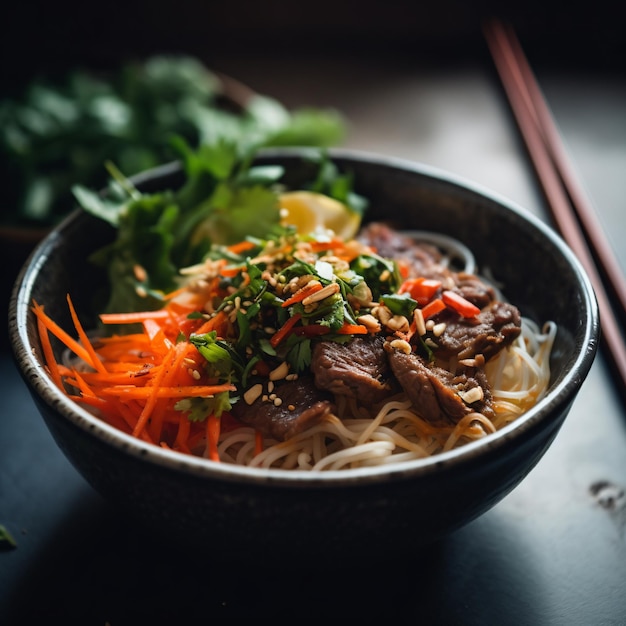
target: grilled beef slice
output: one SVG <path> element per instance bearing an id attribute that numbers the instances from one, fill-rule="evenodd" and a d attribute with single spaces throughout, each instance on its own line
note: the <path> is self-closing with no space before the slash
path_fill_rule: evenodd
<path id="1" fill-rule="evenodd" d="M 444 311 L 437 316 L 437 322 L 446 322 L 446 329 L 436 340 L 438 347 L 436 351 L 437 357 L 448 358 L 455 356 L 461 359 L 470 359 L 481 353 L 487 361 L 501 350 L 511 344 L 519 335 L 521 331 L 521 316 L 519 310 L 513 305 L 495 300 L 474 318 L 460 318 L 456 313 Z"/>
<path id="2" fill-rule="evenodd" d="M 408 269 L 410 277 L 444 278 L 450 274 L 449 270 L 441 264 L 442 256 L 441 252 L 434 246 L 423 243 L 417 245 L 414 239 L 380 222 L 373 222 L 364 226 L 358 234 L 358 239 L 375 250 L 379 256 L 405 262 Z"/>
<path id="3" fill-rule="evenodd" d="M 322 341 L 316 344 L 312 354 L 311 369 L 314 375 L 316 386 L 334 394 L 355 398 L 363 405 L 375 404 L 389 396 L 395 388 L 384 346 L 384 339 L 379 336 L 367 336 L 352 338 L 347 344 L 330 341 Z"/>
<path id="4" fill-rule="evenodd" d="M 425 419 L 433 423 L 442 422 L 455 423 L 470 412 L 478 412 L 487 415 L 492 414 L 491 403 L 491 393 L 484 373 L 480 370 L 471 375 L 465 373 L 455 374 L 427 362 L 415 353 L 408 354 L 388 346 L 388 356 L 392 371 L 419 414 Z M 476 387 L 480 388 L 479 400 L 468 404 L 462 399 L 461 395 Z"/>
<path id="5" fill-rule="evenodd" d="M 274 386 L 274 392 L 281 402 L 278 406 L 272 400 L 259 397 L 249 406 L 243 397 L 233 406 L 231 413 L 235 418 L 269 436 L 281 441 L 285 441 L 319 422 L 327 415 L 335 410 L 332 395 L 316 388 L 312 376 L 303 376 L 293 381 L 282 381 Z"/>

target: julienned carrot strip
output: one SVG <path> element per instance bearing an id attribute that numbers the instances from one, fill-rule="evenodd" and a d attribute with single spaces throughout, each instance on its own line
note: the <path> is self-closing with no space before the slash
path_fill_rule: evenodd
<path id="1" fill-rule="evenodd" d="M 406 341 L 410 341 L 417 331 L 417 323 L 414 315 L 412 317 L 411 321 L 409 325 L 409 330 L 406 334 Z"/>
<path id="2" fill-rule="evenodd" d="M 285 308 L 302 301 L 307 297 L 321 290 L 323 286 L 319 281 L 315 280 L 310 282 L 299 290 L 289 298 L 282 303 L 282 307 Z"/>
<path id="3" fill-rule="evenodd" d="M 146 334 L 149 338 L 154 349 L 166 353 L 173 347 L 173 343 L 166 335 L 162 326 L 160 325 L 153 319 L 147 318 L 142 323 Z"/>
<path id="4" fill-rule="evenodd" d="M 165 387 L 166 385 L 175 384 L 175 379 L 177 375 L 188 348 L 188 344 L 181 343 L 172 347 L 170 354 L 173 358 L 172 364 L 167 367 L 165 362 L 161 364 L 164 374 L 162 376 L 160 372 L 156 376 L 160 378 L 158 385 Z M 166 407 L 161 403 L 157 403 L 157 398 L 153 389 L 151 394 L 147 400 L 147 404 L 151 404 L 150 415 L 151 420 L 150 427 L 150 431 L 152 436 L 159 440 L 161 439 L 163 420 Z M 142 418 L 144 412 L 142 409 Z M 155 385 L 157 384 L 155 379 Z"/>
<path id="5" fill-rule="evenodd" d="M 54 355 L 47 328 L 41 318 L 37 317 L 38 332 L 44 354 L 45 361 L 53 381 L 58 388 L 64 391 L 64 388 L 60 371 Z"/>
<path id="6" fill-rule="evenodd" d="M 430 279 L 423 277 L 418 277 L 405 280 L 398 289 L 398 294 L 408 293 L 411 298 L 415 300 L 421 305 L 425 305 L 434 297 L 441 287 L 442 285 L 441 281 L 434 279 Z"/>
<path id="7" fill-rule="evenodd" d="M 352 324 L 345 322 L 336 332 L 339 334 L 355 334 L 353 335 L 362 334 L 368 334 L 368 329 L 364 325 L 358 324 Z"/>
<path id="8" fill-rule="evenodd" d="M 122 354 L 128 351 L 138 351 L 138 349 L 149 347 L 149 340 L 144 332 L 139 332 L 120 335 L 116 334 L 109 336 L 99 337 L 97 341 L 98 352 L 110 345 Z"/>
<path id="9" fill-rule="evenodd" d="M 299 322 L 301 318 L 301 314 L 298 313 L 288 318 L 281 328 L 278 329 L 270 339 L 270 344 L 275 348 L 287 335 L 295 325 Z"/>
<path id="10" fill-rule="evenodd" d="M 162 296 L 165 301 L 169 301 L 175 298 L 180 295 L 185 294 L 187 291 L 187 286 L 184 285 L 174 290 L 167 293 Z"/>
<path id="11" fill-rule="evenodd" d="M 133 385 L 119 385 L 108 387 L 104 387 L 99 390 L 100 393 L 109 396 L 116 396 L 121 398 L 146 399 L 153 397 L 158 398 L 174 398 L 179 399 L 185 397 L 212 397 L 219 393 L 236 390 L 233 384 L 212 385 L 170 386 L 157 385 L 157 381 L 155 378 L 154 385 L 138 387 Z"/>
<path id="12" fill-rule="evenodd" d="M 345 248 L 343 240 L 339 239 L 328 239 L 330 240 L 318 241 L 316 240 L 309 242 L 310 247 L 313 252 L 319 252 L 331 250 L 336 254 L 340 254 Z"/>
<path id="13" fill-rule="evenodd" d="M 263 436 L 261 432 L 257 430 L 256 432 L 255 430 L 255 455 L 256 455 L 260 454 L 263 450 L 264 446 L 263 445 Z"/>
<path id="14" fill-rule="evenodd" d="M 220 274 L 224 277 L 235 277 L 242 273 L 243 270 L 245 270 L 245 265 L 238 265 L 236 266 L 230 266 L 224 267 L 220 270 Z"/>
<path id="15" fill-rule="evenodd" d="M 172 365 L 161 381 L 162 387 L 176 387 L 181 388 L 193 380 L 188 372 L 186 364 L 190 354 L 197 358 L 198 353 L 194 346 L 188 343 L 181 343 L 177 345 L 176 356 Z M 156 403 L 153 409 L 149 428 L 152 436 L 157 440 L 161 440 L 163 423 L 168 410 L 171 410 L 171 402 L 169 399 L 165 402 Z M 187 419 L 180 412 L 178 414 L 179 419 Z"/>
<path id="16" fill-rule="evenodd" d="M 224 337 L 228 327 L 228 316 L 224 311 L 220 311 L 209 319 L 196 330 L 196 334 L 200 335 L 216 330 L 218 337 Z"/>
<path id="17" fill-rule="evenodd" d="M 103 313 L 98 316 L 103 324 L 125 324 L 140 323 L 147 319 L 159 320 L 167 319 L 171 314 L 165 309 L 159 309 L 154 311 L 129 312 L 127 313 Z"/>
<path id="18" fill-rule="evenodd" d="M 81 324 L 69 294 L 67 294 L 66 298 L 74 326 L 82 344 L 90 355 L 90 359 L 92 364 L 96 370 L 102 373 L 106 373 L 106 369 L 95 351 L 88 337 Z"/>
<path id="19" fill-rule="evenodd" d="M 109 371 L 119 370 L 125 366 L 129 369 L 150 363 L 154 363 L 156 359 L 160 359 L 160 355 L 154 353 L 145 335 L 142 335 L 141 340 L 137 342 L 129 341 L 125 338 L 119 337 L 120 342 L 103 343 L 97 348 L 100 355 L 106 363 Z"/>
<path id="20" fill-rule="evenodd" d="M 251 241 L 245 240 L 238 243 L 227 246 L 229 251 L 234 254 L 240 254 L 244 252 L 254 248 L 257 244 Z"/>
<path id="21" fill-rule="evenodd" d="M 142 409 L 138 420 L 133 430 L 133 435 L 138 436 L 144 429 L 150 417 L 158 398 L 157 394 L 163 379 L 167 373 L 168 369 L 176 358 L 178 350 L 178 346 L 183 344 L 176 344 L 170 351 L 170 352 L 162 362 L 154 379 L 152 387 L 148 389 L 150 392 L 146 397 L 146 402 Z M 142 388 L 134 388 L 137 390 Z"/>
<path id="22" fill-rule="evenodd" d="M 82 373 L 82 377 L 93 387 L 108 387 L 118 385 L 126 385 L 141 386 L 147 384 L 150 380 L 149 372 L 145 375 L 141 375 L 127 369 L 121 371 L 108 372 L 105 376 L 99 373 L 92 373 L 86 372 Z"/>
<path id="23" fill-rule="evenodd" d="M 328 241 L 313 241 L 309 242 L 312 252 L 317 253 L 327 251 L 332 251 L 334 257 L 350 263 L 356 258 L 362 254 L 362 248 L 358 246 L 348 245 L 341 239 L 333 239 Z"/>
<path id="24" fill-rule="evenodd" d="M 68 348 L 84 361 L 90 365 L 94 366 L 91 362 L 91 356 L 83 346 L 66 332 L 44 312 L 44 308 L 35 302 L 31 309 L 38 319 L 42 321 L 45 327 L 63 343 Z"/>
<path id="25" fill-rule="evenodd" d="M 397 264 L 398 270 L 401 277 L 401 278 L 406 279 L 408 276 L 410 272 L 410 265 L 405 261 L 401 259 L 400 258 L 397 262 Z"/>
<path id="26" fill-rule="evenodd" d="M 445 304 L 463 317 L 470 318 L 477 316 L 480 312 L 479 308 L 471 302 L 459 294 L 449 290 L 447 290 L 442 293 L 442 298 Z"/>
<path id="27" fill-rule="evenodd" d="M 421 308 L 423 318 L 427 319 L 444 310 L 446 306 L 442 299 L 436 298 Z"/>
<path id="28" fill-rule="evenodd" d="M 189 436 L 191 428 L 191 423 L 189 419 L 184 417 L 179 420 L 179 425 L 177 434 L 173 446 L 177 451 L 181 451 L 187 453 L 192 453 L 187 443 Z"/>
<path id="29" fill-rule="evenodd" d="M 148 428 L 151 437 L 157 441 L 161 440 L 163 428 L 163 421 L 170 406 L 169 400 L 165 402 L 156 402 L 152 411 Z M 183 361 L 189 350 L 189 344 L 179 344 L 176 351 L 176 357 L 172 365 L 162 378 L 161 383 L 162 387 L 170 386 L 178 384 L 179 372 L 181 368 Z M 177 418 L 181 419 L 181 414 L 179 413 Z"/>
<path id="30" fill-rule="evenodd" d="M 269 376 L 271 369 L 268 363 L 262 360 L 260 360 L 255 364 L 254 369 L 259 376 L 265 377 Z"/>
<path id="31" fill-rule="evenodd" d="M 206 418 L 207 442 L 207 455 L 209 459 L 218 462 L 220 461 L 218 450 L 218 444 L 220 433 L 220 418 L 212 414 Z"/>
<path id="32" fill-rule="evenodd" d="M 82 397 L 98 398 L 92 389 L 87 383 L 82 375 L 78 372 L 74 370 L 73 375 L 72 383 L 78 388 L 81 393 Z M 65 379 L 69 382 L 71 380 Z"/>
<path id="33" fill-rule="evenodd" d="M 299 336 L 310 338 L 321 336 L 330 333 L 330 327 L 321 325 L 321 324 L 314 323 L 296 327 L 293 329 L 293 333 Z"/>
<path id="34" fill-rule="evenodd" d="M 75 398 L 76 402 L 88 405 L 97 409 L 102 417 L 104 417 L 109 424 L 125 432 L 130 433 L 137 420 L 137 414 L 129 410 L 129 407 L 116 399 L 105 399 L 96 395 L 84 379 L 84 375 L 74 371 L 72 379 L 67 382 L 77 387 L 81 392 L 80 396 Z M 153 439 L 149 437 L 147 433 L 141 433 L 140 438 L 149 443 L 154 443 Z"/>

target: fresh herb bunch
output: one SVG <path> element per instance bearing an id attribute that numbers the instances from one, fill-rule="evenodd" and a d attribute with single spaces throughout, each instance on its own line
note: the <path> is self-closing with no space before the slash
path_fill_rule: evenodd
<path id="1" fill-rule="evenodd" d="M 194 150 L 180 138 L 176 143 L 185 176 L 184 184 L 178 189 L 169 189 L 155 193 L 142 193 L 114 165 L 108 164 L 112 176 L 108 194 L 103 195 L 82 185 L 75 185 L 72 190 L 78 202 L 87 211 L 116 228 L 116 236 L 110 244 L 94 252 L 90 260 L 108 272 L 110 292 L 104 312 L 145 310 L 162 306 L 164 294 L 178 287 L 179 269 L 202 262 L 214 246 L 226 246 L 252 238 L 260 239 L 283 234 L 285 228 L 281 225 L 279 195 L 283 188 L 280 183 L 285 171 L 281 165 L 254 165 L 254 158 L 261 146 L 228 140 L 223 137 L 213 144 L 204 144 Z M 307 157 L 315 164 L 318 173 L 306 188 L 323 193 L 345 204 L 347 209 L 362 215 L 367 206 L 367 201 L 352 190 L 352 179 L 349 173 L 341 173 L 323 150 L 313 149 Z"/>
<path id="2" fill-rule="evenodd" d="M 128 63 L 118 71 L 105 77 L 86 71 L 71 72 L 62 83 L 50 84 L 43 80 L 33 81 L 21 97 L 0 102 L 0 173 L 7 184 L 2 221 L 8 224 L 48 228 L 68 213 L 74 206 L 70 188 L 77 183 L 93 188 L 102 188 L 108 176 L 102 164 L 109 160 L 128 176 L 172 160 L 178 155 L 172 145 L 173 137 L 180 137 L 193 147 L 215 143 L 216 136 L 228 135 L 230 142 L 270 146 L 296 145 L 326 147 L 340 143 L 345 135 L 345 122 L 337 111 L 305 108 L 289 112 L 276 99 L 252 93 L 236 112 L 223 106 L 221 80 L 197 59 L 186 56 L 164 56 L 158 55 L 139 63 Z"/>

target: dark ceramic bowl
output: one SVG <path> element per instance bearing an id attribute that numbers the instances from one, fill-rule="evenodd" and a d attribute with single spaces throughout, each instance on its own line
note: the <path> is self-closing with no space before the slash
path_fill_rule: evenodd
<path id="1" fill-rule="evenodd" d="M 333 558 L 355 554 L 382 555 L 390 551 L 410 551 L 462 526 L 494 506 L 524 479 L 551 445 L 583 384 L 596 354 L 599 329 L 598 312 L 590 284 L 574 255 L 556 234 L 535 217 L 491 193 L 424 165 L 336 149 L 330 153 L 339 168 L 352 172 L 356 190 L 371 200 L 368 220 L 387 220 L 404 229 L 437 231 L 458 238 L 475 253 L 479 267 L 493 268 L 509 299 L 538 323 L 553 319 L 559 326 L 552 358 L 552 378 L 547 396 L 517 421 L 486 439 L 434 457 L 387 467 L 323 473 L 310 473 L 243 468 L 184 456 L 146 444 L 109 427 L 69 400 L 54 386 L 44 368 L 35 319 L 28 308 L 33 299 L 45 304 L 47 313 L 70 329 L 65 296 L 69 291 L 85 323 L 95 318 L 91 303 L 95 288 L 104 281 L 85 260 L 93 249 L 112 239 L 112 230 L 80 210 L 72 215 L 39 244 L 20 274 L 10 302 L 10 336 L 17 366 L 54 438 L 78 471 L 99 491 L 145 527 L 210 549 L 216 557 L 292 554 L 311 555 L 326 549 Z M 296 148 L 266 152 L 262 160 L 285 165 L 291 187 L 310 179 L 310 164 Z M 182 180 L 180 168 L 174 163 L 137 178 L 141 188 L 150 191 L 178 186 Z"/>

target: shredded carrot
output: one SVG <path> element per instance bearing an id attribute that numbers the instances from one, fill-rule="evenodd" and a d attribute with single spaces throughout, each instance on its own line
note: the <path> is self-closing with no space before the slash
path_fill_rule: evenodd
<path id="1" fill-rule="evenodd" d="M 71 317 L 78 335 L 82 344 L 85 348 L 90 356 L 90 361 L 95 368 L 97 370 L 102 373 L 106 373 L 106 369 L 100 360 L 80 322 L 69 293 L 66 297 L 69 306 Z"/>
<path id="2" fill-rule="evenodd" d="M 169 369 L 173 364 L 178 354 L 177 346 L 174 346 L 161 364 L 153 382 L 150 392 L 146 397 L 146 402 L 142 409 L 140 416 L 133 430 L 133 435 L 138 436 L 144 429 L 156 404 L 158 398 L 158 394 L 163 380 Z M 142 388 L 134 388 L 135 392 Z"/>
<path id="3" fill-rule="evenodd" d="M 167 386 L 157 385 L 157 378 L 154 385 L 139 387 L 132 385 L 118 385 L 111 387 L 105 387 L 100 389 L 100 393 L 106 395 L 111 395 L 129 399 L 175 398 L 178 399 L 186 397 L 212 397 L 219 393 L 236 390 L 232 384 L 213 385 L 173 386 Z M 162 378 L 158 376 L 158 381 Z"/>
<path id="4" fill-rule="evenodd" d="M 175 289 L 167 293 L 162 296 L 165 301 L 169 301 L 177 297 L 177 296 L 185 294 L 187 292 L 187 288 L 186 286 L 182 286 L 177 289 Z"/>
<path id="5" fill-rule="evenodd" d="M 275 348 L 289 333 L 295 325 L 299 322 L 301 318 L 301 314 L 297 313 L 290 317 L 286 321 L 281 328 L 278 329 L 270 339 L 270 344 Z"/>
<path id="6" fill-rule="evenodd" d="M 219 311 L 216 315 L 202 324 L 196 331 L 197 334 L 204 334 L 212 331 L 216 331 L 217 335 L 221 337 L 225 336 L 228 325 L 228 315 L 223 311 Z"/>
<path id="7" fill-rule="evenodd" d="M 398 290 L 398 294 L 408 293 L 412 299 L 416 300 L 420 305 L 424 305 L 434 298 L 438 291 L 442 286 L 441 281 L 434 279 L 430 279 L 423 277 L 418 277 L 405 280 L 400 286 Z"/>
<path id="8" fill-rule="evenodd" d="M 148 319 L 157 320 L 167 319 L 170 315 L 167 309 L 161 309 L 153 311 L 148 311 L 121 313 L 103 313 L 99 315 L 99 317 L 103 324 L 124 324 L 141 323 Z"/>
<path id="9" fill-rule="evenodd" d="M 261 432 L 257 430 L 256 432 L 255 430 L 255 455 L 256 455 L 260 454 L 263 450 L 263 436 Z"/>
<path id="10" fill-rule="evenodd" d="M 148 336 L 155 351 L 162 351 L 165 353 L 172 349 L 173 345 L 172 341 L 166 336 L 163 326 L 159 325 L 156 320 L 148 318 L 143 321 L 144 330 L 147 336 Z"/>
<path id="11" fill-rule="evenodd" d="M 313 241 L 309 242 L 309 246 L 314 253 L 318 253 L 326 251 L 332 251 L 334 257 L 341 259 L 349 263 L 362 254 L 362 249 L 361 247 L 348 244 L 342 239 L 333 239 L 325 241 Z"/>
<path id="12" fill-rule="evenodd" d="M 257 245 L 253 242 L 248 240 L 245 240 L 238 243 L 227 246 L 229 251 L 234 254 L 240 254 L 253 248 Z"/>
<path id="13" fill-rule="evenodd" d="M 309 246 L 313 252 L 320 252 L 329 250 L 333 250 L 335 253 L 339 248 L 343 248 L 343 241 L 339 239 L 333 238 L 334 239 L 322 240 L 321 241 L 315 240 L 309 242 Z"/>
<path id="14" fill-rule="evenodd" d="M 206 418 L 207 442 L 207 455 L 209 459 L 219 462 L 218 443 L 220 432 L 220 418 L 215 416 L 213 413 Z"/>
<path id="15" fill-rule="evenodd" d="M 77 372 L 73 372 L 72 382 L 79 390 L 83 398 L 97 399 L 97 396 L 92 389 L 87 383 L 82 375 Z"/>
<path id="16" fill-rule="evenodd" d="M 282 307 L 285 308 L 302 301 L 309 296 L 321 290 L 324 286 L 318 281 L 311 281 L 282 303 Z"/>
<path id="17" fill-rule="evenodd" d="M 345 322 L 336 332 L 339 334 L 368 334 L 368 329 L 364 325 L 358 324 L 352 324 Z"/>
<path id="18" fill-rule="evenodd" d="M 436 298 L 421 308 L 423 318 L 427 319 L 435 315 L 440 312 L 446 308 L 446 306 L 442 299 Z"/>
<path id="19" fill-rule="evenodd" d="M 417 322 L 414 315 L 413 315 L 410 323 L 408 332 L 406 334 L 405 340 L 410 343 L 411 338 L 414 336 L 417 331 Z"/>
<path id="20" fill-rule="evenodd" d="M 178 426 L 178 430 L 174 444 L 174 449 L 183 452 L 188 453 L 192 453 L 187 443 L 189 436 L 191 428 L 191 424 L 190 420 L 186 419 L 181 419 Z"/>
<path id="21" fill-rule="evenodd" d="M 38 332 L 41 340 L 45 361 L 51 376 L 56 386 L 62 390 L 64 389 L 60 371 L 56 360 L 54 354 L 47 329 L 42 319 L 39 317 L 37 318 Z"/>
<path id="22" fill-rule="evenodd" d="M 95 367 L 93 363 L 91 363 L 91 356 L 85 348 L 65 331 L 45 313 L 43 307 L 34 302 L 32 310 L 39 320 L 41 320 L 45 327 L 49 331 L 59 339 L 80 358 L 93 367 Z"/>
<path id="23" fill-rule="evenodd" d="M 477 316 L 480 312 L 479 308 L 471 302 L 459 294 L 453 291 L 445 290 L 442 294 L 442 299 L 447 306 L 455 311 L 463 317 L 470 318 Z"/>

